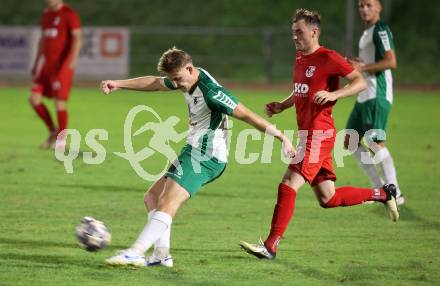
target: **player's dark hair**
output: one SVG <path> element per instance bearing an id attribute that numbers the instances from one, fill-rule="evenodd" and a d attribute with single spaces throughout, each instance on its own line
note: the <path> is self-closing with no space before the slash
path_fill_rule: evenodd
<path id="1" fill-rule="evenodd" d="M 171 73 L 176 71 L 180 69 L 189 63 L 192 63 L 192 59 L 190 55 L 184 51 L 176 48 L 177 47 L 172 47 L 163 53 L 159 61 L 157 66 L 157 70 L 161 73 Z"/>
<path id="2" fill-rule="evenodd" d="M 304 20 L 307 25 L 314 25 L 318 27 L 320 27 L 321 21 L 321 16 L 315 11 L 310 11 L 306 9 L 301 8 L 296 10 L 292 20 L 295 23 L 300 20 Z"/>

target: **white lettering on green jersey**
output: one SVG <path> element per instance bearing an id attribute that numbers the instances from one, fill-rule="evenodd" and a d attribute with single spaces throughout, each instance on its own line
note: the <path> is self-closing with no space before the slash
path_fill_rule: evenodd
<path id="1" fill-rule="evenodd" d="M 235 109 L 235 108 L 237 105 L 237 103 L 232 100 L 231 99 L 229 96 L 221 91 L 217 91 L 219 92 L 212 98 L 214 99 L 230 108 L 231 109 Z"/>

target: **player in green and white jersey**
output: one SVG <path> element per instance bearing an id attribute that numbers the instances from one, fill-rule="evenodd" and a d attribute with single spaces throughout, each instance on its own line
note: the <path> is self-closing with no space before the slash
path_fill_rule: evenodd
<path id="1" fill-rule="evenodd" d="M 366 137 L 368 148 L 361 144 L 354 153 L 360 165 L 369 177 L 374 188 L 379 188 L 386 184 L 394 184 L 397 188 L 397 194 L 396 201 L 399 206 L 403 205 L 404 199 L 398 184 L 394 162 L 388 149 L 385 145 L 385 134 L 388 116 L 392 106 L 393 98 L 392 76 L 391 69 L 396 68 L 397 63 L 393 38 L 390 28 L 380 18 L 382 7 L 380 0 L 359 0 L 359 13 L 366 27 L 359 41 L 359 58 L 349 60 L 355 68 L 363 73 L 368 85 L 367 89 L 360 93 L 348 120 L 346 128 L 353 129 L 358 132 L 360 139 Z M 345 143 L 346 148 L 348 148 L 349 136 L 347 133 Z M 371 155 L 379 164 L 372 164 Z M 370 156 L 362 159 L 362 154 Z"/>
<path id="2" fill-rule="evenodd" d="M 183 51 L 176 48 L 172 48 L 165 52 L 159 60 L 158 69 L 165 77 L 149 76 L 124 80 L 106 80 L 101 83 L 101 87 L 104 93 L 108 94 L 119 89 L 127 89 L 143 91 L 169 91 L 178 89 L 183 92 L 188 106 L 190 121 L 190 126 L 187 138 L 187 143 L 176 160 L 165 175 L 154 183 L 147 192 L 144 199 L 145 205 L 148 211 L 148 221 L 135 243 L 128 249 L 106 260 L 108 265 L 123 265 L 146 266 L 160 265 L 171 267 L 174 263 L 169 253 L 170 243 L 170 231 L 172 220 L 180 206 L 198 191 L 200 187 L 218 178 L 223 172 L 226 166 L 228 153 L 227 140 L 228 115 L 246 122 L 259 130 L 275 137 L 282 142 L 285 156 L 292 157 L 295 151 L 289 139 L 273 126 L 240 103 L 204 69 L 194 67 L 190 55 Z M 156 249 L 149 258 L 145 259 L 143 254 L 154 244 Z"/>

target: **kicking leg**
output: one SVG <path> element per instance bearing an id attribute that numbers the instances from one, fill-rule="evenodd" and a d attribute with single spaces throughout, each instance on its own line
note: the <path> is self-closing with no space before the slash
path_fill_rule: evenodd
<path id="1" fill-rule="evenodd" d="M 152 256 L 148 257 L 147 261 L 147 265 L 163 265 L 168 267 L 172 267 L 173 262 L 170 253 L 170 247 L 171 225 L 160 237 L 154 244 L 154 251 Z M 144 202 L 148 212 L 148 222 L 150 221 L 159 204 L 159 199 L 164 192 L 165 184 L 167 179 L 163 177 L 154 183 L 145 195 Z"/>
<path id="2" fill-rule="evenodd" d="M 110 265 L 125 265 L 144 266 L 145 264 L 144 254 L 164 233 L 171 226 L 172 220 L 180 206 L 190 197 L 189 193 L 173 180 L 168 179 L 165 184 L 165 189 L 159 200 L 156 210 L 149 221 L 146 225 L 136 241 L 130 248 L 117 255 L 106 260 L 106 263 Z"/>

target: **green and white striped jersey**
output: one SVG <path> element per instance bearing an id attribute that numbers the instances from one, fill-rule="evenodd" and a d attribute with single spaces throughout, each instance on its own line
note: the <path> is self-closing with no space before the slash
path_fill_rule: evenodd
<path id="1" fill-rule="evenodd" d="M 374 25 L 365 30 L 359 41 L 359 56 L 363 61 L 366 64 L 374 63 L 383 59 L 385 51 L 394 50 L 394 43 L 392 33 L 388 26 L 381 20 Z M 367 89 L 361 92 L 357 97 L 357 101 L 361 103 L 373 99 L 385 99 L 391 104 L 393 100 L 392 75 L 391 71 L 390 69 L 373 74 L 363 73 L 368 85 Z"/>
<path id="2" fill-rule="evenodd" d="M 217 158 L 220 162 L 227 162 L 228 152 L 227 140 L 228 138 L 228 117 L 238 105 L 238 101 L 207 72 L 203 68 L 198 68 L 200 73 L 196 84 L 189 91 L 184 93 L 185 98 L 188 108 L 190 123 L 187 139 L 187 143 L 198 150 L 204 155 Z M 165 78 L 164 82 L 167 87 L 171 89 L 176 89 L 171 80 Z"/>

